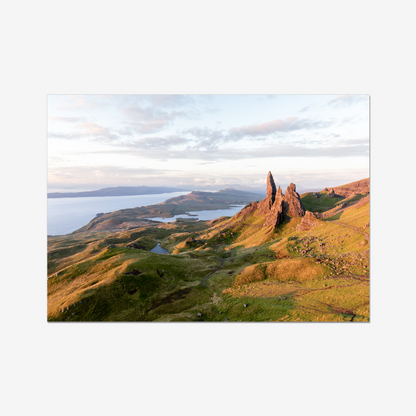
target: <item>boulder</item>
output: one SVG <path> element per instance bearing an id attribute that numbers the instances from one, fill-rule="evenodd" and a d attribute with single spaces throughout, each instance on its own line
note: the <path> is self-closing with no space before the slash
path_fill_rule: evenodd
<path id="1" fill-rule="evenodd" d="M 315 215 L 311 212 L 307 210 L 305 214 L 302 218 L 301 222 L 296 228 L 297 231 L 305 231 L 309 230 L 317 224 L 318 220 Z"/>

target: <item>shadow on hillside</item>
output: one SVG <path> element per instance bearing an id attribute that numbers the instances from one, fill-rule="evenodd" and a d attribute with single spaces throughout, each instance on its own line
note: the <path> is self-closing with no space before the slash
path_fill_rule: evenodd
<path id="1" fill-rule="evenodd" d="M 328 218 L 324 219 L 324 221 L 329 221 L 341 219 L 340 218 L 343 212 L 344 211 L 342 211 L 338 213 L 333 216 L 332 216 Z"/>

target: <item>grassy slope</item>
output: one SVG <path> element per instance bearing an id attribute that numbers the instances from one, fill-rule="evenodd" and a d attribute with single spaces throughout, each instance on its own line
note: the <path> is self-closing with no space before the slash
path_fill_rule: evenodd
<path id="1" fill-rule="evenodd" d="M 332 208 L 344 198 L 336 196 L 334 197 L 329 197 L 326 192 L 321 192 L 319 199 L 313 194 L 315 193 L 310 193 L 302 194 L 301 198 L 303 203 L 306 210 L 313 212 L 318 212 L 320 213 L 328 210 Z"/>
<path id="2" fill-rule="evenodd" d="M 256 213 L 244 219 L 227 217 L 207 222 L 178 222 L 114 233 L 89 233 L 49 238 L 48 263 L 48 319 L 61 321 L 200 321 L 346 321 L 369 320 L 369 258 L 367 237 L 369 218 L 369 204 L 361 196 L 342 208 L 342 201 L 330 197 L 334 212 L 309 231 L 295 231 L 300 218 L 286 221 L 276 229 L 261 228 L 265 218 Z M 147 250 L 158 243 L 175 254 L 169 256 L 151 253 Z M 125 248 L 131 242 L 141 242 L 146 249 Z"/>

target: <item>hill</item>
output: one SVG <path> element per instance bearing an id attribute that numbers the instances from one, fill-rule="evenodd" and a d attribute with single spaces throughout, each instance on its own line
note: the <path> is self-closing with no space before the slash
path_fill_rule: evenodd
<path id="1" fill-rule="evenodd" d="M 86 232 L 48 238 L 48 321 L 339 321 L 369 321 L 369 189 L 364 186 L 348 184 L 346 197 L 334 191 L 343 186 L 314 193 L 297 194 L 295 185 L 291 184 L 284 193 L 274 185 L 273 178 L 269 172 L 266 198 L 258 202 L 251 202 L 233 217 L 223 217 L 210 221 L 177 221 L 165 224 L 153 222 L 127 230 Z M 159 254 L 149 251 L 158 243 L 172 254 Z M 190 200 L 204 201 L 205 195 L 195 194 Z"/>
<path id="2" fill-rule="evenodd" d="M 98 216 L 92 220 L 85 226 L 74 232 L 75 233 L 90 231 L 100 231 L 131 228 L 137 226 L 144 226 L 143 219 L 155 217 L 170 218 L 176 215 L 185 214 L 191 211 L 210 210 L 225 209 L 233 205 L 242 205 L 253 201 L 257 199 L 261 199 L 261 195 L 251 193 L 232 189 L 227 189 L 216 192 L 208 192 L 194 191 L 186 195 L 171 198 L 161 203 L 147 206 L 130 209 L 124 209 L 105 214 Z"/>
<path id="3" fill-rule="evenodd" d="M 93 191 L 71 192 L 63 193 L 57 192 L 49 193 L 47 194 L 48 198 L 68 198 L 91 197 L 125 196 L 156 194 L 165 193 L 182 192 L 186 189 L 179 188 L 165 187 L 155 187 L 139 186 L 135 187 L 125 186 L 120 186 L 118 187 L 113 187 L 105 188 Z"/>

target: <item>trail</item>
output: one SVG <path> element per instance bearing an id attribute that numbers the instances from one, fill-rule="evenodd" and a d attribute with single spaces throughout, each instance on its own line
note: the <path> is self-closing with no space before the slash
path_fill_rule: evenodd
<path id="1" fill-rule="evenodd" d="M 329 221 L 327 222 L 336 223 L 340 225 L 354 229 L 355 233 L 356 232 L 364 235 L 367 241 L 369 241 L 369 235 L 367 233 L 357 230 L 357 228 L 353 226 L 337 221 L 333 220 L 335 221 Z"/>
<path id="2" fill-rule="evenodd" d="M 220 261 L 220 262 L 214 271 L 213 271 L 207 275 L 202 279 L 201 283 L 203 286 L 207 286 L 207 282 L 211 276 L 221 269 L 224 264 L 224 263 L 226 259 L 224 258 L 223 257 Z"/>

